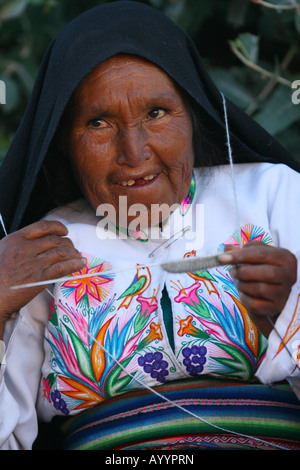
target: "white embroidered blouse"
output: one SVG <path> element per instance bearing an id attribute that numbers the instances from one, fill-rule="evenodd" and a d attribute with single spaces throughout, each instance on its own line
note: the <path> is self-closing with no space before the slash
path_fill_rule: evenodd
<path id="1" fill-rule="evenodd" d="M 0 398 L 0 448 L 5 449 L 30 449 L 37 434 L 37 418 L 48 421 L 57 414 L 69 416 L 83 411 L 113 396 L 146 386 L 151 387 L 170 381 L 205 374 L 248 380 L 256 376 L 265 384 L 288 379 L 300 398 L 299 373 L 297 358 L 300 342 L 300 275 L 268 341 L 255 328 L 241 302 L 227 266 L 190 273 L 172 274 L 161 269 L 159 262 L 193 256 L 205 256 L 223 251 L 226 244 L 245 244 L 253 239 L 286 248 L 299 257 L 300 249 L 300 175 L 283 165 L 263 164 L 234 165 L 240 216 L 240 230 L 236 227 L 230 169 L 226 166 L 216 167 L 204 173 L 196 169 L 189 192 L 181 205 L 155 235 L 138 232 L 129 237 L 123 232 L 114 233 L 99 224 L 100 220 L 84 199 L 52 211 L 46 218 L 60 220 L 68 227 L 69 235 L 75 246 L 88 260 L 87 268 L 76 275 L 92 275 L 78 278 L 75 274 L 47 289 L 21 310 L 17 320 L 8 322 L 5 334 L 6 354 L 1 367 Z M 287 345 L 290 353 L 283 346 L 278 333 Z"/>

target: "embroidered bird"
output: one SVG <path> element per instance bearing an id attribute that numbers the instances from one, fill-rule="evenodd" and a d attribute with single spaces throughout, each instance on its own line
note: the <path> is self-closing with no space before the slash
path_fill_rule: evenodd
<path id="1" fill-rule="evenodd" d="M 210 295 L 215 292 L 219 297 L 219 294 L 214 285 L 213 286 L 213 281 L 217 282 L 215 278 L 206 270 L 200 270 L 202 271 L 197 271 L 193 273 L 189 272 L 187 274 L 193 279 L 198 281 L 202 281 L 207 289 Z M 196 252 L 197 251 L 193 250 L 189 252 L 188 252 L 184 255 L 184 259 L 192 256 L 196 256 Z"/>
<path id="2" fill-rule="evenodd" d="M 120 296 L 117 300 L 124 298 L 124 299 L 118 308 L 119 309 L 122 307 L 128 308 L 130 304 L 134 297 L 143 293 L 147 289 L 150 284 L 151 280 L 151 275 L 148 267 L 142 266 L 137 268 L 137 272 L 131 284 Z"/>

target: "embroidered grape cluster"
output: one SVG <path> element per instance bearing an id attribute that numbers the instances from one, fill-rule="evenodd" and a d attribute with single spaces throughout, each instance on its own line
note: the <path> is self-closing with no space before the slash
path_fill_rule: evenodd
<path id="1" fill-rule="evenodd" d="M 163 359 L 163 354 L 157 351 L 153 353 L 149 352 L 144 355 L 138 358 L 138 363 L 143 369 L 145 373 L 149 374 L 152 378 L 157 380 L 159 383 L 163 383 L 166 381 L 166 377 L 170 374 L 167 369 L 168 367 L 168 362 Z"/>
<path id="2" fill-rule="evenodd" d="M 200 346 L 194 345 L 191 347 L 185 347 L 182 351 L 183 357 L 184 355 L 183 363 L 190 375 L 196 375 L 202 373 L 206 359 L 207 349 L 204 345 Z"/>
<path id="3" fill-rule="evenodd" d="M 68 411 L 66 403 L 61 397 L 61 394 L 58 390 L 54 390 L 56 391 L 51 392 L 51 399 L 53 403 L 54 408 L 60 411 L 64 414 L 68 414 L 69 413 L 69 409 Z"/>

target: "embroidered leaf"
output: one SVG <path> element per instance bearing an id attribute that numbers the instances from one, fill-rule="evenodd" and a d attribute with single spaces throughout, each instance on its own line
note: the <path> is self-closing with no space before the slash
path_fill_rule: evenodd
<path id="1" fill-rule="evenodd" d="M 213 277 L 211 273 L 209 271 L 205 270 L 200 270 L 202 271 L 197 271 L 193 273 L 191 274 L 193 274 L 199 278 L 212 281 L 216 281 L 215 277 Z"/>
<path id="2" fill-rule="evenodd" d="M 250 350 L 256 359 L 258 357 L 259 339 L 259 333 L 256 327 L 251 320 L 249 316 L 247 311 L 240 301 L 228 292 L 228 294 L 233 300 L 236 304 L 242 316 L 244 328 L 245 341 Z"/>
<path id="3" fill-rule="evenodd" d="M 113 396 L 121 391 L 132 381 L 132 377 L 128 375 L 123 376 L 122 378 L 117 379 L 123 371 L 132 359 L 132 357 L 128 357 L 121 362 L 122 367 L 116 363 L 116 365 L 108 376 L 105 385 L 105 392 L 106 396 Z M 136 374 L 134 372 L 132 375 Z"/>
<path id="4" fill-rule="evenodd" d="M 197 314 L 205 318 L 210 318 L 211 316 L 209 309 L 205 303 L 205 302 L 202 301 L 200 304 L 193 303 L 188 304 L 190 309 Z"/>
<path id="5" fill-rule="evenodd" d="M 56 382 L 56 374 L 52 373 L 50 373 L 47 377 L 47 379 L 51 385 L 51 388 Z"/>
<path id="6" fill-rule="evenodd" d="M 254 372 L 254 368 L 252 363 L 244 353 L 238 349 L 228 344 L 223 343 L 218 343 L 218 346 L 226 352 L 226 353 L 233 358 L 231 359 L 219 357 L 211 357 L 216 361 L 225 366 L 231 370 L 230 375 L 235 377 L 239 377 L 245 380 L 252 378 Z M 224 370 L 226 371 L 216 372 L 220 375 L 224 375 L 228 376 L 228 370 Z"/>
<path id="7" fill-rule="evenodd" d="M 94 373 L 89 354 L 85 346 L 80 339 L 76 336 L 72 330 L 65 325 L 65 327 L 67 330 L 72 342 L 75 352 L 78 365 L 82 373 L 91 380 L 94 381 L 95 377 Z"/>
<path id="8" fill-rule="evenodd" d="M 54 326 L 58 326 L 57 308 L 57 307 L 54 303 L 54 301 L 53 301 L 50 308 L 49 316 L 48 321 L 54 325 Z"/>
<path id="9" fill-rule="evenodd" d="M 73 379 L 61 376 L 60 379 L 68 385 L 71 389 L 65 390 L 61 390 L 61 393 L 71 398 L 74 398 L 83 402 L 76 407 L 77 410 L 82 409 L 99 404 L 101 402 L 105 399 L 100 394 L 81 383 Z"/>
<path id="10" fill-rule="evenodd" d="M 290 323 L 283 338 L 283 340 L 280 344 L 277 352 L 274 357 L 276 357 L 283 348 L 284 346 L 300 328 L 300 295 L 299 293 L 296 306 Z"/>
<path id="11" fill-rule="evenodd" d="M 96 339 L 91 349 L 91 361 L 93 369 L 97 381 L 98 383 L 104 370 L 106 364 L 105 353 L 102 348 L 104 342 L 104 338 L 109 325 L 114 317 L 110 318 L 100 329 L 95 339 Z"/>

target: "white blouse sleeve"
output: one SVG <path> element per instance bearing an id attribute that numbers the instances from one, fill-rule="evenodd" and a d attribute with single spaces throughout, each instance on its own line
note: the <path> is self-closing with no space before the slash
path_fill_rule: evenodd
<path id="1" fill-rule="evenodd" d="M 5 331 L 4 339 L 6 350 L 0 370 L 0 450 L 31 449 L 37 434 L 38 426 L 36 408 L 36 401 L 40 380 L 44 351 L 43 345 L 45 324 L 48 318 L 49 308 L 49 295 L 44 291 L 20 311 L 17 320 L 8 322 Z"/>
<path id="2" fill-rule="evenodd" d="M 285 306 L 278 318 L 270 335 L 268 341 L 268 347 L 266 355 L 256 374 L 262 383 L 269 384 L 286 379 L 289 381 L 300 401 L 300 253 L 297 253 L 298 265 L 298 275 L 297 282 L 295 283 Z"/>
<path id="3" fill-rule="evenodd" d="M 275 165 L 272 176 L 272 190 L 269 195 L 271 209 L 270 214 L 270 224 L 275 240 L 275 245 L 288 249 L 297 257 L 298 265 L 297 281 L 294 285 L 284 308 L 276 320 L 275 326 L 268 339 L 268 348 L 264 359 L 256 374 L 260 381 L 266 384 L 270 384 L 287 378 L 300 401 L 300 216 L 300 175 L 292 170 L 282 165 Z"/>

